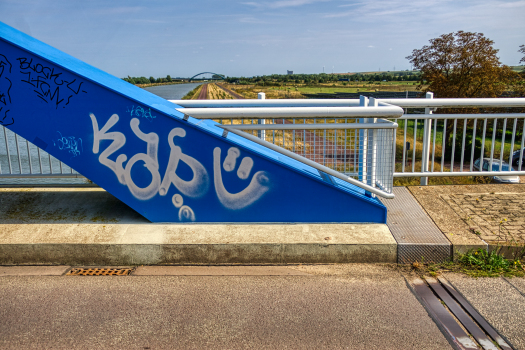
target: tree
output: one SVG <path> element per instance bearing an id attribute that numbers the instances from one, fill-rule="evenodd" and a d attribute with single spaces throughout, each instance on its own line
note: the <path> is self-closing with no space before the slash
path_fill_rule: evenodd
<path id="1" fill-rule="evenodd" d="M 433 91 L 436 97 L 453 97 L 462 98 L 485 97 L 499 97 L 516 77 L 515 73 L 507 66 L 501 64 L 497 55 L 498 50 L 493 47 L 493 41 L 487 38 L 481 33 L 459 31 L 448 34 L 444 34 L 437 38 L 430 40 L 430 45 L 426 45 L 419 49 L 415 49 L 410 56 L 406 57 L 416 69 L 421 70 L 420 83 L 420 90 L 424 81 L 427 85 L 424 91 Z"/>
<path id="2" fill-rule="evenodd" d="M 448 34 L 444 34 L 437 38 L 430 40 L 430 45 L 426 45 L 419 49 L 415 49 L 407 58 L 417 70 L 421 71 L 419 90 L 434 92 L 435 97 L 446 98 L 490 98 L 499 97 L 509 89 L 514 95 L 518 91 L 515 87 L 520 78 L 518 74 L 512 71 L 510 67 L 501 64 L 497 56 L 498 50 L 493 47 L 494 42 L 486 37 L 481 33 L 459 31 Z M 448 123 L 446 132 L 447 150 L 445 157 L 449 159 L 452 142 L 452 123 Z M 445 109 L 437 112 L 454 113 L 479 113 L 478 109 Z M 472 140 L 467 140 L 465 147 L 464 159 L 470 159 L 470 152 Z M 455 158 L 461 158 L 461 145 L 456 137 Z M 466 128 L 473 128 L 473 121 L 469 120 Z M 476 149 L 474 154 L 480 154 L 481 149 Z M 476 128 L 481 128 L 482 123 L 478 123 Z M 458 131 L 461 136 L 461 126 Z M 423 84 L 427 85 L 423 90 Z M 479 135 L 483 131 L 479 129 Z"/>
<path id="3" fill-rule="evenodd" d="M 172 82 L 172 79 L 170 75 L 167 75 L 166 80 L 168 82 Z"/>
<path id="4" fill-rule="evenodd" d="M 523 56 L 519 62 L 520 63 L 525 63 L 525 49 L 525 45 L 521 45 L 519 50 L 517 51 L 519 52 L 523 54 L 524 54 L 524 58 Z"/>
<path id="5" fill-rule="evenodd" d="M 156 81 L 156 79 L 152 76 L 150 76 L 149 81 L 151 83 L 155 83 Z"/>

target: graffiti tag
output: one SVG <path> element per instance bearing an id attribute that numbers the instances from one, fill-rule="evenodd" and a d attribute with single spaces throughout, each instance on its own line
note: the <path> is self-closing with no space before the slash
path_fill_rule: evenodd
<path id="1" fill-rule="evenodd" d="M 149 200 L 157 194 L 166 197 L 172 185 L 179 193 L 172 195 L 172 203 L 178 210 L 179 221 L 196 221 L 195 213 L 188 205 L 184 205 L 183 195 L 190 198 L 200 198 L 208 192 L 210 185 L 208 171 L 198 160 L 184 153 L 181 147 L 176 144 L 175 140 L 186 137 L 186 130 L 178 127 L 171 130 L 168 136 L 168 143 L 170 147 L 170 153 L 167 166 L 162 178 L 159 169 L 158 155 L 159 137 L 155 132 L 145 133 L 139 129 L 140 121 L 137 117 L 130 120 L 130 126 L 135 136 L 146 143 L 146 153 L 136 153 L 128 161 L 128 156 L 122 153 L 117 156 L 115 160 L 108 159 L 126 144 L 126 137 L 123 133 L 109 130 L 119 122 L 119 117 L 116 113 L 111 116 L 101 129 L 96 118 L 91 112 L 90 116 L 92 123 L 94 136 L 93 153 L 97 155 L 100 151 L 100 141 L 105 140 L 112 141 L 106 149 L 101 152 L 98 161 L 113 171 L 121 184 L 126 185 L 134 197 L 140 200 Z M 256 172 L 245 189 L 237 193 L 230 193 L 225 187 L 222 179 L 221 160 L 221 149 L 217 146 L 213 151 L 213 166 L 215 191 L 219 200 L 225 208 L 232 210 L 238 210 L 246 207 L 257 201 L 270 189 L 268 174 L 263 171 Z M 151 175 L 150 183 L 144 187 L 139 187 L 132 178 L 131 171 L 134 165 L 140 162 Z M 223 163 L 223 167 L 226 172 L 232 172 L 237 166 L 237 160 L 241 152 L 235 147 L 231 147 Z M 238 168 L 237 175 L 240 180 L 248 180 L 253 166 L 253 160 L 249 157 L 244 157 Z M 181 178 L 177 175 L 176 170 L 181 162 L 191 169 L 193 176 L 189 181 Z"/>
<path id="2" fill-rule="evenodd" d="M 133 116 L 144 118 L 151 122 L 156 117 L 152 115 L 150 107 L 146 109 L 139 106 L 132 106 L 131 109 L 128 106 L 127 112 L 129 112 L 131 117 L 135 117 Z"/>
<path id="3" fill-rule="evenodd" d="M 70 102 L 71 98 L 81 93 L 88 93 L 82 87 L 83 82 L 76 79 L 70 81 L 63 79 L 61 72 L 38 62 L 32 58 L 20 57 L 16 59 L 19 63 L 20 72 L 25 76 L 20 81 L 35 87 L 34 91 L 40 99 L 47 103 L 52 102 L 58 110 L 59 105 L 65 108 Z"/>
<path id="4" fill-rule="evenodd" d="M 71 159 L 81 154 L 83 151 L 82 139 L 74 136 L 65 137 L 58 131 L 56 132 L 61 136 L 57 140 L 53 140 L 54 145 L 58 147 L 60 150 L 64 150 L 68 151 L 72 155 Z"/>

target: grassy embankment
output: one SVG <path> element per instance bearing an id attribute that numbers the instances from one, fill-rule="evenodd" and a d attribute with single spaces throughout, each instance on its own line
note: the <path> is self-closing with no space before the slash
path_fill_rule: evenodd
<path id="1" fill-rule="evenodd" d="M 216 83 L 212 83 L 208 84 L 208 99 L 213 99 L 211 100 L 218 99 L 235 99 L 231 95 L 227 93 L 223 90 L 218 87 Z"/>
<path id="2" fill-rule="evenodd" d="M 197 99 L 202 89 L 203 85 L 204 84 L 201 84 L 186 94 L 182 99 L 183 100 L 192 100 Z"/>
<path id="3" fill-rule="evenodd" d="M 183 84 L 187 82 L 166 82 L 164 83 L 157 83 L 139 84 L 135 84 L 135 86 L 137 86 L 141 88 L 152 87 L 154 86 L 169 85 Z"/>
<path id="4" fill-rule="evenodd" d="M 243 85 L 220 83 L 225 87 L 239 94 L 248 99 L 257 98 L 257 93 L 264 92 L 267 99 L 303 98 L 306 98 L 301 94 L 306 93 L 310 94 L 321 93 L 347 92 L 348 93 L 379 91 L 416 91 L 417 85 L 413 82 L 375 82 L 371 83 L 365 82 L 340 82 L 334 83 L 308 85 L 291 83 L 283 84 L 280 86 L 268 86 L 251 84 Z"/>

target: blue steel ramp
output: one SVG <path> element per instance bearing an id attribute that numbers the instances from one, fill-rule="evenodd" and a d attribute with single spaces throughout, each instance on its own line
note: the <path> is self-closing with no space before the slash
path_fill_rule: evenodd
<path id="1" fill-rule="evenodd" d="M 320 222 L 353 222 L 386 223 L 386 208 L 379 200 L 365 196 L 363 190 L 352 185 L 324 180 L 315 169 L 231 133 L 222 138 L 222 130 L 211 120 L 202 121 L 191 118 L 185 121 L 182 114 L 174 109 L 178 106 L 95 68 L 14 29 L 0 22 L 0 124 L 36 145 L 99 185 L 152 222 Z"/>

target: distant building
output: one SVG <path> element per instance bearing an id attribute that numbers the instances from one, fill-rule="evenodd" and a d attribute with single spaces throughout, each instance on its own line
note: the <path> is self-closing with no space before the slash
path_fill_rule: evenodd
<path id="1" fill-rule="evenodd" d="M 287 75 L 293 75 L 294 74 L 293 71 L 287 70 Z"/>

